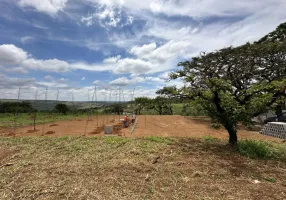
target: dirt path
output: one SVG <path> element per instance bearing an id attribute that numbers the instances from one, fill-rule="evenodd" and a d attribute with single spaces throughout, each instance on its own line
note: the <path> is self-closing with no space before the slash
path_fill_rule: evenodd
<path id="1" fill-rule="evenodd" d="M 129 128 L 124 128 L 118 120 L 124 116 L 92 116 L 87 122 L 87 118 L 78 119 L 62 121 L 58 121 L 54 123 L 41 124 L 36 126 L 37 131 L 34 131 L 32 126 L 23 127 L 14 129 L 2 128 L 0 130 L 0 135 L 5 136 L 38 136 L 42 135 L 57 136 L 78 136 L 82 135 L 91 136 L 95 135 L 98 136 L 103 136 L 104 125 L 108 124 L 117 126 L 115 133 L 126 137 L 162 136 L 175 137 L 193 137 L 200 138 L 204 136 L 211 136 L 217 138 L 224 139 L 228 139 L 228 133 L 222 128 L 218 130 L 214 129 L 210 126 L 210 120 L 205 118 L 198 118 L 194 119 L 181 116 L 158 116 L 154 115 L 146 116 L 138 116 L 138 122 L 133 133 L 130 134 L 131 125 Z M 258 139 L 276 141 L 282 141 L 279 139 L 261 135 L 257 132 L 242 130 L 238 130 L 238 138 Z"/>

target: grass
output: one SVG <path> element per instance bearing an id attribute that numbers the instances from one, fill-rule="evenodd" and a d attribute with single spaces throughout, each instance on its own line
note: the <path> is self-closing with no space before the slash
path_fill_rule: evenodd
<path id="1" fill-rule="evenodd" d="M 18 127 L 30 125 L 33 125 L 33 119 L 31 118 L 31 114 L 27 113 L 21 113 L 16 115 L 12 114 L 0 114 L 0 127 L 14 127 L 14 126 Z M 37 113 L 36 118 L 36 124 L 48 123 L 57 121 L 62 120 L 70 120 L 72 119 L 85 117 L 88 115 L 80 114 L 75 115 L 71 114 L 63 115 L 64 114 L 50 113 Z"/>
<path id="2" fill-rule="evenodd" d="M 206 142 L 211 143 L 216 141 L 219 140 L 211 136 L 203 136 L 202 139 Z"/>
<path id="3" fill-rule="evenodd" d="M 171 144 L 172 140 L 169 138 L 164 137 L 152 136 L 151 136 L 144 137 L 145 140 L 154 142 L 167 144 Z"/>
<path id="4" fill-rule="evenodd" d="M 238 142 L 237 149 L 240 154 L 247 157 L 257 159 L 274 159 L 280 157 L 286 157 L 286 147 L 281 145 L 278 146 L 273 144 L 268 143 L 263 141 L 249 140 L 242 140 Z"/>
<path id="5" fill-rule="evenodd" d="M 209 139 L 203 140 L 179 138 L 150 137 L 135 139 L 116 137 L 76 137 L 67 136 L 58 138 L 46 137 L 0 137 L 0 199 L 123 199 L 226 199 L 230 198 L 237 199 L 261 199 L 268 197 L 275 199 L 285 199 L 284 193 L 286 176 L 285 172 L 286 162 L 278 157 L 276 159 L 267 161 L 256 159 L 251 159 L 241 156 L 238 152 L 230 150 L 223 141 Z M 5 157 L 1 153 L 10 150 L 9 156 Z M 252 184 L 258 177 L 262 184 Z M 282 144 L 270 144 L 278 148 L 283 148 Z"/>

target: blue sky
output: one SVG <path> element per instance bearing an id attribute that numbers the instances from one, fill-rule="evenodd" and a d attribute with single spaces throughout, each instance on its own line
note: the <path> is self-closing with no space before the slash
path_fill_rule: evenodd
<path id="1" fill-rule="evenodd" d="M 203 51 L 209 52 L 223 47 L 240 45 L 246 42 L 253 42 L 273 30 L 281 23 L 286 21 L 286 0 L 243 0 L 232 2 L 228 0 L 152 0 L 139 1 L 133 0 L 0 0 L 0 82 L 1 98 L 17 98 L 17 91 L 21 86 L 21 98 L 33 99 L 37 89 L 39 93 L 39 99 L 44 98 L 44 91 L 48 88 L 49 94 L 48 99 L 55 99 L 60 90 L 59 100 L 70 100 L 73 93 L 76 100 L 88 100 L 88 96 L 92 97 L 96 85 L 98 99 L 105 100 L 110 94 L 114 101 L 116 97 L 116 89 L 120 87 L 125 99 L 129 99 L 135 87 L 135 96 L 154 96 L 156 90 L 166 85 L 183 85 L 181 81 L 165 82 L 169 72 L 176 69 L 176 64 L 181 61 L 190 59 Z"/>

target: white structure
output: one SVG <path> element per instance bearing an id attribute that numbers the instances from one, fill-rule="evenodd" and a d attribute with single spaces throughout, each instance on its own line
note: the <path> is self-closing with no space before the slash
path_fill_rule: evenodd
<path id="1" fill-rule="evenodd" d="M 107 134 L 112 134 L 113 132 L 113 125 L 105 125 L 104 128 L 104 133 Z"/>
<path id="2" fill-rule="evenodd" d="M 260 132 L 260 134 L 266 135 L 269 136 L 275 137 L 286 140 L 286 123 L 280 122 L 270 122 L 265 125 L 264 126 Z"/>

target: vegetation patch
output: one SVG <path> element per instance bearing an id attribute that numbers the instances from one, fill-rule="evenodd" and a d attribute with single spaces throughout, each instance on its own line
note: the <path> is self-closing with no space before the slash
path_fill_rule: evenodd
<path id="1" fill-rule="evenodd" d="M 211 136 L 203 136 L 202 139 L 206 142 L 211 143 L 217 141 L 218 139 Z"/>
<path id="2" fill-rule="evenodd" d="M 286 148 L 279 145 L 279 147 L 275 147 L 275 146 L 263 141 L 249 140 L 242 140 L 238 142 L 237 147 L 237 151 L 242 155 L 250 158 L 259 159 L 274 159 L 280 157 L 285 158 L 286 156 Z"/>

